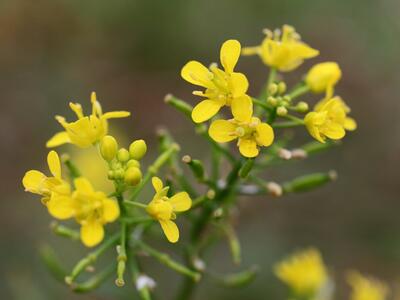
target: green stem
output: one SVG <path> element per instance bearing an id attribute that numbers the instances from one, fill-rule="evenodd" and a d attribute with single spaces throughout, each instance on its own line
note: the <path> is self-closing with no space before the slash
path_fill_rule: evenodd
<path id="1" fill-rule="evenodd" d="M 79 170 L 72 161 L 69 158 L 65 160 L 64 163 L 66 166 L 69 172 L 70 176 L 72 180 L 81 176 L 81 172 Z"/>
<path id="2" fill-rule="evenodd" d="M 310 91 L 309 86 L 304 83 L 302 83 L 297 86 L 288 94 L 292 100 Z"/>
<path id="3" fill-rule="evenodd" d="M 55 221 L 50 224 L 50 226 L 51 228 L 54 233 L 60 236 L 69 238 L 73 240 L 79 240 L 80 238 L 80 234 L 79 232 L 68 227 L 60 224 L 57 222 Z"/>
<path id="4" fill-rule="evenodd" d="M 141 241 L 140 240 L 136 240 L 137 245 L 150 255 L 155 258 L 161 263 L 176 271 L 177 272 L 189 277 L 190 278 L 195 282 L 199 281 L 201 277 L 201 274 L 192 270 L 181 264 L 171 259 L 168 254 L 162 253 L 160 252 Z"/>
<path id="5" fill-rule="evenodd" d="M 90 253 L 85 257 L 80 260 L 75 266 L 72 271 L 70 275 L 65 278 L 65 280 L 67 284 L 71 284 L 87 267 L 95 262 L 98 258 L 100 256 L 107 250 L 117 242 L 120 236 L 120 232 L 118 232 L 110 237 L 101 244 L 97 249 Z"/>
<path id="6" fill-rule="evenodd" d="M 129 255 L 128 260 L 128 261 L 132 275 L 133 283 L 137 288 L 137 282 L 141 274 L 139 266 L 135 256 L 133 255 Z M 150 291 L 148 287 L 145 286 L 140 289 L 138 289 L 138 292 L 142 300 L 151 300 L 151 295 Z"/>
<path id="7" fill-rule="evenodd" d="M 147 207 L 147 205 L 142 203 L 137 202 L 128 200 L 124 200 L 124 204 L 130 205 L 141 208 L 146 209 Z"/>
<path id="8" fill-rule="evenodd" d="M 304 126 L 305 125 L 297 122 L 291 121 L 287 121 L 289 122 L 279 122 L 272 125 L 273 128 L 276 129 L 291 128 L 300 126 Z"/>
<path id="9" fill-rule="evenodd" d="M 117 264 L 117 274 L 116 285 L 119 286 L 123 286 L 125 283 L 124 279 L 124 275 L 126 267 L 127 256 L 126 252 L 127 242 L 127 225 L 125 222 L 121 221 L 121 231 L 120 244 L 118 249 Z"/>
<path id="10" fill-rule="evenodd" d="M 115 265 L 109 265 L 106 269 L 99 273 L 94 276 L 83 283 L 73 283 L 71 286 L 72 290 L 77 293 L 84 293 L 89 292 L 95 289 L 101 285 L 105 280 L 111 276 L 115 269 Z"/>

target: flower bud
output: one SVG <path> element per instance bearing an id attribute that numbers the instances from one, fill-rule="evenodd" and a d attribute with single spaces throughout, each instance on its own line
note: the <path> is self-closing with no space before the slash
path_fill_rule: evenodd
<path id="1" fill-rule="evenodd" d="M 118 161 L 122 162 L 122 163 L 126 162 L 130 159 L 130 155 L 128 150 L 124 148 L 120 148 L 122 149 L 119 149 L 117 153 L 117 157 Z"/>
<path id="2" fill-rule="evenodd" d="M 278 102 L 276 98 L 271 96 L 269 96 L 267 100 L 267 103 L 273 106 L 276 106 Z"/>
<path id="3" fill-rule="evenodd" d="M 341 78 L 341 70 L 338 64 L 334 62 L 325 62 L 317 64 L 310 69 L 306 76 L 305 81 L 308 86 L 312 92 L 316 93 L 320 93 L 325 92 L 328 88 L 332 88 Z"/>
<path id="4" fill-rule="evenodd" d="M 278 93 L 281 94 L 285 93 L 287 88 L 286 83 L 282 81 L 280 83 L 279 81 L 278 88 Z"/>
<path id="5" fill-rule="evenodd" d="M 130 167 L 125 171 L 124 180 L 126 184 L 134 186 L 141 182 L 142 177 L 142 174 L 139 168 L 135 167 Z"/>
<path id="6" fill-rule="evenodd" d="M 127 163 L 126 165 L 128 169 L 130 167 L 135 167 L 140 168 L 140 162 L 134 159 L 130 159 Z"/>
<path id="7" fill-rule="evenodd" d="M 111 135 L 107 135 L 103 137 L 100 144 L 100 152 L 102 157 L 107 161 L 111 161 L 115 156 L 117 152 L 118 145 L 114 137 L 110 136 Z"/>
<path id="8" fill-rule="evenodd" d="M 279 116 L 283 116 L 287 115 L 288 111 L 287 110 L 284 106 L 279 106 L 277 109 L 277 115 Z"/>
<path id="9" fill-rule="evenodd" d="M 121 168 L 114 171 L 114 178 L 116 179 L 120 179 L 124 178 L 124 174 L 125 174 L 124 170 Z"/>
<path id="10" fill-rule="evenodd" d="M 297 111 L 302 113 L 307 112 L 309 108 L 308 103 L 304 102 L 305 101 L 301 101 L 297 103 L 296 108 Z"/>
<path id="11" fill-rule="evenodd" d="M 268 88 L 268 93 L 271 95 L 273 95 L 277 93 L 278 91 L 278 85 L 274 83 L 273 83 L 269 85 Z"/>
<path id="12" fill-rule="evenodd" d="M 139 160 L 146 154 L 147 150 L 147 146 L 144 140 L 140 139 L 142 140 L 136 140 L 133 142 L 131 144 L 129 148 L 129 153 L 131 158 L 137 160 Z"/>

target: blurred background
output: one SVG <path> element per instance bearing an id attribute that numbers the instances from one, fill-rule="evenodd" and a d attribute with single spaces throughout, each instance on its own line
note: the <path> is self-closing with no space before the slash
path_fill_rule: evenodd
<path id="1" fill-rule="evenodd" d="M 144 138 L 155 146 L 155 131 L 161 124 L 170 128 L 186 153 L 198 158 L 207 158 L 206 144 L 196 136 L 190 123 L 178 113 L 163 103 L 164 94 L 171 92 L 193 103 L 192 87 L 179 77 L 180 68 L 190 59 L 198 59 L 206 64 L 218 60 L 220 44 L 228 38 L 239 39 L 243 45 L 257 45 L 263 37 L 262 29 L 279 27 L 286 23 L 295 26 L 306 42 L 321 52 L 319 57 L 302 65 L 290 79 L 299 78 L 315 62 L 331 60 L 340 63 L 344 75 L 336 90 L 352 108 L 352 114 L 359 124 L 359 129 L 345 137 L 343 146 L 296 164 L 272 169 L 265 174 L 268 179 L 292 178 L 300 174 L 335 169 L 339 175 L 339 180 L 313 192 L 281 198 L 260 197 L 241 201 L 240 222 L 237 227 L 243 245 L 244 265 L 260 264 L 261 271 L 254 283 L 243 289 L 224 289 L 207 280 L 202 283 L 196 299 L 284 299 L 285 289 L 272 274 L 272 264 L 296 249 L 309 246 L 319 247 L 337 283 L 336 299 L 346 299 L 345 271 L 355 269 L 374 275 L 394 285 L 400 274 L 400 232 L 399 203 L 400 104 L 397 92 L 400 82 L 399 62 L 400 44 L 400 2 L 395 0 L 296 0 L 236 0 L 204 1 L 182 0 L 156 1 L 123 0 L 103 1 L 52 0 L 1 0 L 0 5 L 0 138 L 1 167 L 0 238 L 0 288 L 3 299 L 132 299 L 133 287 L 116 288 L 111 281 L 95 293 L 88 295 L 75 295 L 51 277 L 39 259 L 38 248 L 42 243 L 51 243 L 69 268 L 87 251 L 83 247 L 53 236 L 48 229 L 50 218 L 35 196 L 23 192 L 21 178 L 27 169 L 46 169 L 45 160 L 47 151 L 44 146 L 47 139 L 61 128 L 54 120 L 55 113 L 72 118 L 67 103 L 72 100 L 80 102 L 88 108 L 90 91 L 95 90 L 105 110 L 127 109 L 133 112 L 133 118 L 114 122 L 114 132 L 124 132 L 127 145 L 133 138 Z M 251 93 L 256 94 L 266 79 L 267 70 L 257 57 L 241 58 L 238 70 L 246 73 L 251 83 Z M 172 272 L 150 261 L 148 273 L 157 280 L 159 299 L 167 299 L 179 279 Z M 219 272 L 237 270 L 230 261 L 226 242 L 221 242 L 210 254 L 210 266 Z M 99 164 L 94 160 L 87 176 L 96 176 Z M 76 156 L 77 161 L 93 157 L 89 152 Z M 149 163 L 155 156 L 154 149 L 146 156 Z M 300 142 L 310 140 L 305 133 Z"/>

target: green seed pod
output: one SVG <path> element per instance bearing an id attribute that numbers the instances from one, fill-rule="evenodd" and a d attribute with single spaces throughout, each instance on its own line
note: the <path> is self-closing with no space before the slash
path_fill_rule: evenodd
<path id="1" fill-rule="evenodd" d="M 142 140 L 137 140 L 133 141 L 129 147 L 129 153 L 131 158 L 137 160 L 139 160 L 146 154 L 147 150 L 147 146 L 144 140 L 140 139 Z"/>
<path id="2" fill-rule="evenodd" d="M 135 167 L 130 167 L 125 171 L 124 180 L 128 185 L 134 186 L 140 183 L 140 182 L 142 178 L 142 174 L 139 168 Z"/>
<path id="3" fill-rule="evenodd" d="M 107 161 L 111 161 L 115 156 L 117 152 L 118 145 L 117 142 L 114 137 L 110 136 L 111 135 L 107 135 L 103 137 L 100 144 L 100 148 L 101 156 Z"/>
<path id="4" fill-rule="evenodd" d="M 126 165 L 128 169 L 130 167 L 135 167 L 140 168 L 140 162 L 134 159 L 130 159 L 127 163 Z"/>
<path id="5" fill-rule="evenodd" d="M 118 150 L 117 157 L 118 160 L 123 163 L 128 161 L 130 157 L 129 152 L 127 149 L 123 148 L 122 148 Z"/>

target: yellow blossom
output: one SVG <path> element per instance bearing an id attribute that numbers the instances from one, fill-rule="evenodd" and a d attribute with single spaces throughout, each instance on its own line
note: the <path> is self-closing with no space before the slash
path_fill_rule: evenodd
<path id="1" fill-rule="evenodd" d="M 304 119 L 304 122 L 311 136 L 312 136 L 323 144 L 327 138 L 335 140 L 342 139 L 345 135 L 345 130 L 355 130 L 357 125 L 354 119 L 347 117 L 349 109 L 340 97 L 337 96 L 332 98 L 326 98 L 320 102 L 315 106 L 314 111 L 307 114 Z"/>
<path id="2" fill-rule="evenodd" d="M 88 147 L 99 141 L 103 137 L 108 133 L 108 119 L 115 118 L 122 118 L 127 117 L 131 114 L 126 111 L 118 111 L 108 112 L 103 114 L 101 106 L 96 97 L 94 91 L 91 96 L 92 112 L 90 116 L 85 116 L 83 113 L 82 106 L 77 103 L 69 103 L 69 105 L 76 115 L 78 120 L 74 122 L 67 122 L 64 117 L 56 116 L 56 119 L 65 130 L 56 134 L 47 142 L 46 146 L 51 148 L 67 143 L 71 143 L 79 147 L 84 148 Z"/>
<path id="3" fill-rule="evenodd" d="M 89 180 L 83 177 L 81 177 L 74 180 L 75 190 L 72 195 L 71 200 L 73 204 L 71 210 L 75 216 L 77 222 L 81 225 L 80 234 L 82 242 L 88 247 L 93 247 L 102 241 L 104 236 L 104 224 L 112 222 L 118 218 L 120 213 L 118 204 L 114 200 L 110 199 L 101 191 L 95 191 Z"/>
<path id="4" fill-rule="evenodd" d="M 241 154 L 246 157 L 256 157 L 259 153 L 259 147 L 264 146 L 266 147 L 272 144 L 274 137 L 274 133 L 272 127 L 266 123 L 262 123 L 259 118 L 253 117 L 248 122 L 242 122 L 234 119 L 228 120 L 215 120 L 211 125 L 209 129 L 209 134 L 214 141 L 221 143 L 229 142 L 238 139 L 238 146 Z"/>
<path id="5" fill-rule="evenodd" d="M 186 192 L 180 192 L 169 198 L 167 194 L 169 187 L 164 187 L 161 179 L 157 177 L 152 177 L 152 184 L 156 192 L 151 202 L 147 206 L 146 210 L 149 215 L 153 218 L 159 221 L 163 231 L 167 238 L 171 243 L 177 242 L 179 238 L 179 230 L 177 226 L 174 222 L 176 218 L 175 212 L 183 212 L 189 210 L 192 204 L 192 200 Z"/>
<path id="6" fill-rule="evenodd" d="M 352 300 L 385 300 L 387 296 L 388 292 L 388 288 L 386 284 L 375 279 L 362 276 L 359 272 L 350 272 L 348 276 L 347 280 L 349 284 L 352 288 L 352 292 L 350 298 Z"/>
<path id="7" fill-rule="evenodd" d="M 206 98 L 194 107 L 192 114 L 192 118 L 194 122 L 199 123 L 206 121 L 213 117 L 225 105 L 231 107 L 232 113 L 236 119 L 245 121 L 251 117 L 253 108 L 251 98 L 246 94 L 249 85 L 246 77 L 243 73 L 233 72 L 239 58 L 241 50 L 241 44 L 236 40 L 227 40 L 222 46 L 220 52 L 220 60 L 224 70 L 218 68 L 216 64 L 212 64 L 209 69 L 199 62 L 195 61 L 190 61 L 182 68 L 181 73 L 182 78 L 191 83 L 205 88 L 205 91 L 194 91 L 193 94 Z"/>
<path id="8" fill-rule="evenodd" d="M 326 283 L 328 279 L 327 271 L 319 251 L 313 248 L 312 248 L 295 253 L 276 265 L 274 269 L 276 276 L 290 287 L 297 296 L 313 296 L 317 294 Z"/>
<path id="9" fill-rule="evenodd" d="M 305 81 L 308 86 L 312 92 L 317 93 L 328 92 L 329 95 L 333 92 L 333 88 L 340 79 L 342 75 L 341 70 L 339 66 L 336 62 L 323 62 L 325 63 L 320 63 L 313 66 L 309 71 L 306 76 Z"/>
<path id="10" fill-rule="evenodd" d="M 71 206 L 70 197 L 70 187 L 69 183 L 62 179 L 61 172 L 61 166 L 58 154 L 54 151 L 49 151 L 47 158 L 48 165 L 50 172 L 53 176 L 49 177 L 37 170 L 31 170 L 26 173 L 22 181 L 26 191 L 37 194 L 42 195 L 42 203 L 47 207 L 50 214 L 54 217 L 60 219 L 67 219 L 73 216 L 72 210 L 67 209 Z M 61 207 L 63 209 L 57 209 L 57 207 Z"/>
<path id="11" fill-rule="evenodd" d="M 319 51 L 314 49 L 302 42 L 300 36 L 291 25 L 283 25 L 282 32 L 279 30 L 275 30 L 274 33 L 265 29 L 266 37 L 260 46 L 243 48 L 242 55 L 259 55 L 264 63 L 269 66 L 284 72 L 291 71 L 301 65 L 305 59 L 313 58 L 319 54 Z"/>

